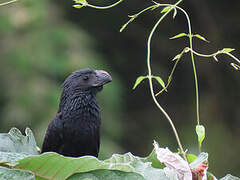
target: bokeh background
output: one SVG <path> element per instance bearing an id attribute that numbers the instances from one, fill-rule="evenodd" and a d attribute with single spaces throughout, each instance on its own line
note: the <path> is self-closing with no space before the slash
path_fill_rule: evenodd
<path id="1" fill-rule="evenodd" d="M 160 10 L 142 15 L 123 32 L 119 33 L 120 26 L 128 20 L 127 15 L 135 13 L 139 10 L 151 5 L 151 0 L 126 0 L 115 8 L 102 11 L 88 8 L 74 9 L 70 0 L 57 0 L 53 1 L 41 0 L 19 0 L 19 2 L 0 8 L 0 86 L 0 132 L 6 132 L 12 127 L 17 127 L 23 131 L 28 125 L 34 132 L 38 145 L 41 147 L 45 131 L 49 122 L 55 115 L 58 105 L 62 82 L 72 71 L 86 67 L 106 70 L 113 76 L 113 82 L 107 85 L 98 97 L 102 110 L 102 136 L 100 158 L 103 159 L 109 157 L 114 153 L 124 153 L 130 151 L 137 156 L 147 156 L 153 148 L 152 143 L 155 138 L 162 147 L 168 146 L 171 150 L 176 151 L 177 145 L 175 138 L 169 124 L 155 106 L 151 98 L 147 82 L 142 83 L 134 92 L 132 88 L 136 78 L 147 73 L 146 62 L 146 43 L 147 37 L 154 23 L 160 16 Z M 240 144 L 239 140 L 240 136 L 240 74 L 228 64 L 233 60 L 226 56 L 219 56 L 219 62 L 204 58 L 196 58 L 200 90 L 200 110 L 201 122 L 206 128 L 206 138 L 203 145 L 203 151 L 209 152 L 210 171 L 219 177 L 229 173 L 240 177 Z M 240 1 L 198 0 L 185 1 L 180 5 L 188 11 L 192 21 L 193 32 L 201 34 L 211 41 L 209 44 L 195 39 L 194 45 L 196 50 L 203 53 L 212 53 L 225 47 L 232 47 L 237 49 L 233 54 L 240 58 Z M 197 139 L 195 132 L 196 116 L 193 71 L 189 55 L 184 55 L 177 69 L 167 93 L 158 97 L 159 101 L 174 120 L 185 148 L 193 153 L 197 153 Z M 165 19 L 154 36 L 152 44 L 152 65 L 154 74 L 161 76 L 166 82 L 173 64 L 170 60 L 187 45 L 187 39 L 169 40 L 173 35 L 187 31 L 186 21 L 180 12 L 173 22 L 171 15 Z M 100 1 L 88 0 L 96 5 L 105 5 L 115 2 L 112 0 L 106 0 Z M 156 92 L 161 88 L 155 84 Z M 173 3 L 176 1 L 164 1 Z"/>

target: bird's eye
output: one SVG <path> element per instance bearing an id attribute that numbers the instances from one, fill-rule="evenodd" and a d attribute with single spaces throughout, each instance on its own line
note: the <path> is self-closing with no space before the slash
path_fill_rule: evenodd
<path id="1" fill-rule="evenodd" d="M 83 79 L 85 81 L 87 81 L 89 78 L 89 76 L 84 76 Z"/>

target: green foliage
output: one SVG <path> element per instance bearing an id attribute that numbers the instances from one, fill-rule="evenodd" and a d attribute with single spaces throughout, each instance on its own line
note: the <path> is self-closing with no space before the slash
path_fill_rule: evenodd
<path id="1" fill-rule="evenodd" d="M 220 179 L 221 180 L 240 180 L 240 178 L 233 176 L 229 174 L 227 174 L 227 175 Z"/>
<path id="2" fill-rule="evenodd" d="M 143 80 L 147 78 L 147 76 L 141 76 L 137 78 L 135 83 L 133 87 L 134 90 Z"/>
<path id="3" fill-rule="evenodd" d="M 196 132 L 198 137 L 199 147 L 201 148 L 203 140 L 204 140 L 205 136 L 205 127 L 202 125 L 197 125 L 196 128 Z"/>
<path id="4" fill-rule="evenodd" d="M 197 168 L 200 164 L 205 163 L 207 164 L 208 162 L 208 153 L 203 152 L 199 154 L 196 158 L 195 160 L 194 158 L 194 161 L 190 163 L 190 167 L 193 169 Z"/>
<path id="5" fill-rule="evenodd" d="M 177 175 L 173 170 L 169 174 L 161 168 L 163 164 L 159 162 L 158 154 L 155 149 L 149 157 L 145 158 L 134 156 L 130 153 L 120 155 L 114 154 L 109 160 L 101 161 L 96 158 L 88 156 L 77 158 L 72 158 L 64 157 L 55 153 L 46 153 L 41 155 L 31 156 L 34 154 L 38 154 L 37 147 L 34 139 L 30 130 L 26 130 L 26 137 L 21 134 L 18 129 L 12 129 L 9 133 L 1 136 L 3 144 L 7 144 L 6 148 L 1 144 L 0 161 L 1 165 L 13 169 L 7 169 L 0 166 L 0 177 L 25 178 L 33 179 L 33 173 L 39 179 L 65 179 L 69 177 L 73 179 L 85 178 L 86 179 L 117 179 L 119 178 L 132 179 L 136 178 L 141 179 L 167 179 L 171 177 L 176 179 Z M 188 26 L 189 30 L 188 34 L 180 33 L 170 39 L 175 39 L 186 36 L 189 38 L 189 47 L 184 48 L 182 52 L 174 57 L 173 61 L 177 61 L 176 62 L 172 71 L 173 72 L 178 62 L 184 53 L 190 53 L 193 66 L 196 91 L 196 107 L 197 121 L 196 132 L 198 136 L 199 148 L 201 150 L 202 143 L 205 137 L 205 128 L 200 124 L 199 111 L 199 102 L 197 73 L 193 54 L 203 57 L 212 57 L 218 62 L 217 55 L 221 54 L 225 54 L 231 57 L 239 63 L 240 61 L 230 53 L 235 49 L 230 48 L 226 48 L 209 55 L 202 54 L 195 51 L 192 44 L 193 37 L 209 42 L 206 38 L 198 34 L 192 34 L 190 20 L 188 15 L 183 9 L 178 6 L 183 0 L 179 0 L 175 5 L 167 4 L 153 3 L 155 4 L 130 17 L 130 20 L 122 26 L 121 31 L 127 27 L 127 25 L 144 12 L 157 9 L 159 7 L 166 6 L 161 11 L 162 15 L 154 26 L 148 38 L 148 50 L 147 59 L 148 75 L 138 77 L 133 88 L 134 90 L 144 79 L 148 79 L 153 100 L 168 120 L 172 128 L 179 146 L 179 151 L 185 159 L 189 161 L 192 169 L 196 169 L 202 163 L 208 162 L 208 153 L 202 153 L 196 158 L 195 154 L 186 155 L 175 127 L 171 119 L 165 111 L 156 100 L 154 90 L 152 84 L 152 79 L 157 80 L 164 90 L 170 84 L 172 77 L 172 72 L 169 78 L 167 86 L 159 76 L 153 76 L 151 72 L 150 51 L 151 39 L 156 29 L 164 18 L 173 10 L 173 19 L 177 14 L 177 10 L 182 11 L 185 15 L 188 22 Z M 17 62 L 14 62 L 25 77 L 28 77 L 25 71 L 34 68 L 35 60 L 28 64 L 31 57 L 28 52 L 24 52 L 24 47 L 20 48 L 13 48 L 13 52 L 7 52 L 6 55 Z M 54 71 L 55 67 L 67 71 L 65 64 L 63 61 L 67 56 L 61 56 L 57 54 L 53 54 L 53 58 L 57 57 L 58 61 L 49 66 L 44 60 L 46 59 L 43 54 L 39 54 L 41 62 L 40 70 L 49 68 Z M 49 37 L 55 37 L 56 44 L 45 47 L 45 44 L 40 45 L 39 48 L 43 48 L 45 52 L 51 54 L 52 47 L 56 47 L 61 43 L 61 39 L 64 31 L 54 30 L 51 36 L 45 36 L 47 41 Z M 121 0 L 114 4 L 104 7 L 93 6 L 84 0 L 75 0 L 74 8 L 80 8 L 86 6 L 98 9 L 105 9 L 113 7 L 122 1 Z M 236 70 L 240 70 L 240 66 L 234 63 L 230 63 Z M 238 178 L 228 175 L 222 179 L 238 179 Z M 32 105 L 23 96 L 22 103 Z M 27 46 L 32 50 L 32 43 L 26 42 Z M 68 34 L 66 39 L 63 38 L 63 42 L 68 41 Z M 37 42 L 33 35 L 33 42 Z M 23 170 L 14 170 L 14 168 Z M 57 67 L 53 66 L 58 63 Z M 63 47 L 66 44 L 62 43 Z M 52 57 L 48 55 L 47 57 Z"/>
<path id="6" fill-rule="evenodd" d="M 0 165 L 13 169 L 17 169 L 17 171 L 12 171 L 9 169 L 3 168 L 0 175 L 5 176 L 9 174 L 13 175 L 17 173 L 16 177 L 17 176 L 27 176 L 30 180 L 34 174 L 36 178 L 53 179 L 65 179 L 72 176 L 70 179 L 75 179 L 79 177 L 89 178 L 93 176 L 97 178 L 105 177 L 110 179 L 112 177 L 121 178 L 123 177 L 127 179 L 137 178 L 141 179 L 152 180 L 166 178 L 163 172 L 163 170 L 152 167 L 150 160 L 154 160 L 156 164 L 156 159 L 151 158 L 142 158 L 135 156 L 134 157 L 131 153 L 127 153 L 123 155 L 114 154 L 111 158 L 103 161 L 91 156 L 87 156 L 76 158 L 65 157 L 56 153 L 46 153 L 39 155 L 31 156 L 37 153 L 32 151 L 32 155 L 28 154 L 27 156 L 24 148 L 23 150 L 20 145 L 18 152 L 19 156 L 15 156 L 15 149 L 9 148 L 8 151 L 13 150 L 11 159 L 4 153 L 0 153 L 0 157 L 1 161 Z M 19 142 L 23 141 L 30 136 L 32 140 L 29 142 L 35 142 L 33 136 L 31 135 L 24 136 L 18 133 L 19 131 L 15 129 L 11 129 L 9 133 L 12 135 L 12 139 L 8 139 L 8 144 L 15 142 L 15 139 L 19 138 Z M 5 134 L 1 134 L 0 138 L 4 138 Z M 30 132 L 30 130 L 26 130 L 26 132 Z M 17 133 L 12 133 L 13 131 Z M 22 153 L 23 155 L 19 157 Z M 34 144 L 30 143 L 34 146 Z M 22 144 L 23 146 L 26 144 Z M 75 174 L 74 176 L 71 175 Z"/>
<path id="7" fill-rule="evenodd" d="M 191 163 L 198 157 L 194 154 L 187 154 L 187 158 L 189 163 Z"/>
<path id="8" fill-rule="evenodd" d="M 170 38 L 171 39 L 178 39 L 179 38 L 189 36 L 185 33 L 182 33 L 178 34 Z"/>
<path id="9" fill-rule="evenodd" d="M 240 66 L 234 63 L 231 63 L 231 67 L 232 65 L 235 70 L 240 70 Z"/>
<path id="10" fill-rule="evenodd" d="M 0 142 L 0 152 L 4 152 L 21 153 L 36 155 L 39 154 L 37 148 L 36 144 L 35 139 L 32 132 L 29 128 L 26 128 L 25 132 L 26 136 L 22 135 L 20 131 L 16 128 L 12 128 L 9 132 L 10 133 L 1 133 L 0 136 L 1 141 Z M 0 160 L 1 162 L 1 158 Z"/>
<path id="11" fill-rule="evenodd" d="M 186 178 L 191 178 L 191 172 L 190 176 L 182 173 L 186 171 L 181 169 L 186 162 L 178 156 L 166 148 L 160 148 L 156 142 L 154 142 L 154 148 L 152 152 L 148 157 L 142 158 L 135 156 L 130 153 L 122 154 L 124 155 L 113 154 L 111 158 L 104 160 L 100 160 L 92 156 L 85 156 L 77 158 L 65 157 L 56 153 L 50 152 L 39 155 L 35 152 L 31 150 L 26 152 L 26 150 L 21 146 L 26 146 L 30 149 L 37 148 L 34 137 L 30 129 L 26 128 L 26 136 L 22 135 L 16 128 L 12 128 L 8 134 L 12 137 L 8 139 L 5 139 L 6 133 L 0 134 L 0 143 L 3 139 L 6 144 L 16 143 L 16 149 L 11 147 L 6 148 L 4 152 L 0 151 L 0 179 L 8 178 L 15 180 L 20 179 L 32 180 L 35 179 L 44 179 L 59 180 L 70 179 L 72 180 L 77 179 L 110 180 L 114 179 L 118 180 L 123 179 L 128 180 L 169 180 L 169 176 L 175 179 L 180 173 Z M 202 153 L 190 163 L 191 170 L 195 170 L 203 163 L 207 164 L 208 158 L 208 153 Z M 227 175 L 224 180 L 238 180 L 234 176 Z M 163 160 L 166 164 L 166 168 L 160 161 Z M 211 179 L 214 175 L 209 175 Z M 192 157 L 195 155 L 190 155 L 188 157 Z M 175 163 L 174 167 L 172 163 Z"/>
<path id="12" fill-rule="evenodd" d="M 112 170 L 94 170 L 96 171 L 92 171 L 85 173 L 77 173 L 68 178 L 68 180 L 77 180 L 81 179 L 86 180 L 121 180 L 144 180 L 144 178 L 140 175 L 136 173 L 132 173 L 120 171 Z"/>
<path id="13" fill-rule="evenodd" d="M 0 179 L 3 180 L 35 180 L 35 175 L 30 172 L 19 170 L 11 169 L 3 167 L 0 166 Z"/>
<path id="14" fill-rule="evenodd" d="M 187 162 L 187 156 L 184 150 L 174 124 L 172 120 L 166 112 L 158 102 L 155 96 L 159 95 L 162 91 L 156 94 L 155 94 L 152 83 L 152 79 L 156 79 L 162 87 L 166 90 L 171 81 L 173 73 L 176 67 L 178 62 L 184 53 L 190 53 L 194 74 L 195 85 L 196 99 L 196 111 L 197 121 L 196 132 L 198 137 L 199 147 L 199 152 L 201 152 L 202 143 L 205 137 L 205 130 L 204 126 L 200 125 L 199 104 L 199 95 L 198 84 L 197 71 L 195 63 L 194 54 L 201 57 L 213 57 L 217 62 L 218 60 L 216 56 L 220 54 L 226 54 L 231 57 L 240 64 L 240 60 L 235 57 L 229 53 L 235 50 L 230 48 L 225 48 L 222 50 L 212 54 L 208 55 L 203 54 L 196 52 L 193 48 L 193 37 L 195 37 L 206 42 L 210 42 L 206 38 L 199 34 L 192 34 L 192 28 L 190 19 L 188 13 L 182 8 L 178 6 L 183 0 L 179 0 L 174 4 L 163 4 L 153 1 L 153 5 L 150 6 L 142 10 L 138 13 L 128 17 L 131 18 L 124 24 L 120 30 L 121 32 L 132 22 L 140 15 L 148 11 L 152 11 L 160 7 L 165 7 L 161 11 L 162 15 L 153 27 L 148 37 L 147 46 L 147 60 L 148 76 L 142 76 L 138 77 L 134 85 L 133 89 L 135 89 L 144 79 L 148 79 L 149 83 L 149 87 L 151 92 L 152 98 L 154 102 L 159 109 L 164 115 L 169 122 L 171 126 L 177 141 L 179 147 L 179 151 L 181 155 L 182 155 Z M 177 39 L 183 37 L 188 37 L 189 41 L 189 47 L 185 47 L 183 51 L 175 56 L 172 61 L 176 61 L 172 71 L 169 77 L 167 86 L 165 85 L 163 80 L 159 77 L 153 76 L 152 73 L 151 63 L 150 59 L 151 55 L 151 41 L 154 33 L 159 25 L 166 16 L 173 10 L 173 19 L 177 14 L 178 9 L 184 14 L 187 21 L 188 29 L 188 34 L 184 33 L 178 34 L 169 39 Z M 202 162 L 206 160 L 208 155 L 201 153 L 197 159 L 194 155 L 188 155 L 188 161 L 192 162 L 192 164 Z M 233 69 L 239 70 L 240 66 L 236 64 L 232 63 L 230 64 L 235 68 Z"/>
<path id="15" fill-rule="evenodd" d="M 134 90 L 144 79 L 149 78 L 148 76 L 147 76 L 141 76 L 137 78 L 135 83 L 133 87 Z M 166 88 L 165 84 L 161 77 L 157 76 L 151 76 L 151 78 L 156 79 L 159 84 L 166 90 L 165 88 Z"/>
<path id="16" fill-rule="evenodd" d="M 150 10 L 154 10 L 160 7 L 165 6 L 161 11 L 163 14 L 155 24 L 150 33 L 148 37 L 147 46 L 147 59 L 148 77 L 153 77 L 152 74 L 150 57 L 151 55 L 151 43 L 152 37 L 156 29 L 165 17 L 174 9 L 174 13 L 173 18 L 175 18 L 178 9 L 184 14 L 187 21 L 188 29 L 188 34 L 182 33 L 175 35 L 169 39 L 177 39 L 183 37 L 189 37 L 189 47 L 184 48 L 182 52 L 174 57 L 172 61 L 177 60 L 169 77 L 167 86 L 171 83 L 172 75 L 176 67 L 177 63 L 180 59 L 184 53 L 190 52 L 194 74 L 195 85 L 196 99 L 196 110 L 197 122 L 196 131 L 198 136 L 199 146 L 199 152 L 201 152 L 202 141 L 204 140 L 205 136 L 205 127 L 198 125 L 200 124 L 199 105 L 199 97 L 198 82 L 196 66 L 195 65 L 194 54 L 203 57 L 213 57 L 217 61 L 218 61 L 216 57 L 219 54 L 226 54 L 231 57 L 240 64 L 240 60 L 235 57 L 229 53 L 235 50 L 230 48 L 225 48 L 222 50 L 217 52 L 210 55 L 200 54 L 193 50 L 193 36 L 206 42 L 210 42 L 207 39 L 199 34 L 192 34 L 191 22 L 188 13 L 182 8 L 178 6 L 183 0 L 179 0 L 174 4 L 163 4 L 156 2 L 152 2 L 155 4 L 144 9 L 135 15 L 130 17 L 131 19 L 121 28 L 120 32 L 131 22 L 141 14 L 146 11 Z M 166 112 L 161 106 L 156 99 L 154 91 L 152 84 L 152 78 L 148 78 L 149 80 L 149 87 L 151 91 L 152 98 L 156 105 L 159 109 L 164 114 L 166 118 L 169 122 L 171 126 L 179 146 L 180 153 L 184 156 L 185 160 L 187 160 L 186 154 L 182 146 L 181 142 L 174 124 L 169 116 Z M 233 69 L 239 70 L 240 66 L 236 64 L 232 63 L 230 64 L 235 68 Z M 136 81 L 134 88 L 141 82 L 144 78 L 141 78 Z M 159 78 L 159 82 L 165 90 L 165 84 L 163 87 L 163 81 Z M 163 92 L 161 91 L 156 94 L 156 96 Z"/>
<path id="17" fill-rule="evenodd" d="M 230 48 L 225 48 L 219 51 L 222 53 L 229 53 L 235 50 L 236 49 Z"/>
<path id="18" fill-rule="evenodd" d="M 164 13 L 170 10 L 171 8 L 172 7 L 168 6 L 164 8 L 163 8 L 161 12 L 162 13 Z"/>
<path id="19" fill-rule="evenodd" d="M 209 41 L 204 37 L 198 34 L 194 34 L 193 37 L 195 37 L 209 43 Z"/>
<path id="20" fill-rule="evenodd" d="M 76 8 L 81 8 L 85 6 L 87 6 L 87 4 L 88 4 L 86 0 L 74 0 L 76 4 L 72 6 Z"/>
<path id="21" fill-rule="evenodd" d="M 2 37 L 2 41 L 0 68 L 0 81 L 1 85 L 0 94 L 0 102 L 1 106 L 0 119 L 0 131 L 3 132 L 11 127 L 17 127 L 22 131 L 26 126 L 30 126 L 35 133 L 37 143 L 41 146 L 46 128 L 55 115 L 58 108 L 61 90 L 61 84 L 68 74 L 75 70 L 87 67 L 98 69 L 108 69 L 110 66 L 103 58 L 100 54 L 95 51 L 95 41 L 82 29 L 68 22 L 62 15 L 61 10 L 49 1 L 45 0 L 37 1 L 28 0 L 19 2 L 1 8 L 0 17 L 0 33 Z M 121 152 L 122 148 L 118 143 L 122 137 L 123 131 L 121 118 L 122 108 L 121 100 L 122 90 L 122 83 L 118 74 L 111 73 L 114 77 L 114 84 L 109 84 L 99 95 L 99 102 L 101 102 L 102 115 L 103 120 L 100 157 L 103 158 L 109 157 L 113 152 Z M 110 93 L 112 98 L 108 98 Z"/>
<path id="22" fill-rule="evenodd" d="M 120 0 L 113 4 L 108 6 L 103 6 L 105 7 L 101 6 L 95 6 L 91 4 L 90 4 L 85 0 L 72 0 L 77 4 L 73 5 L 73 7 L 78 8 L 78 9 L 86 6 L 97 9 L 108 9 L 113 7 L 117 5 L 123 1 L 124 0 Z"/>
<path id="23" fill-rule="evenodd" d="M 159 84 L 165 89 L 166 87 L 164 82 L 161 77 L 157 76 L 152 76 L 152 78 L 156 79 Z"/>

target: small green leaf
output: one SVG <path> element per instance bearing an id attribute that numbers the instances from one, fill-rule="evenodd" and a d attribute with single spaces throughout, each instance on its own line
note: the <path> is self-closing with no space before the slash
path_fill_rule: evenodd
<path id="1" fill-rule="evenodd" d="M 136 14 L 132 15 L 128 15 L 129 18 L 137 18 L 138 15 Z"/>
<path id="2" fill-rule="evenodd" d="M 180 59 L 182 55 L 182 53 L 181 53 L 177 55 L 170 61 L 174 61 Z"/>
<path id="3" fill-rule="evenodd" d="M 85 0 L 74 0 L 75 3 L 80 4 L 86 4 L 88 2 Z"/>
<path id="4" fill-rule="evenodd" d="M 225 48 L 221 50 L 221 53 L 229 53 L 235 50 L 236 49 L 230 48 Z"/>
<path id="5" fill-rule="evenodd" d="M 141 82 L 142 81 L 148 77 L 144 76 L 141 76 L 139 77 L 138 77 L 134 85 L 133 89 L 135 89 Z"/>
<path id="6" fill-rule="evenodd" d="M 197 125 L 196 128 L 196 132 L 198 136 L 198 140 L 200 145 L 200 148 L 205 137 L 205 129 L 203 125 Z"/>
<path id="7" fill-rule="evenodd" d="M 128 25 L 130 23 L 137 17 L 137 14 L 133 15 L 129 15 L 129 17 L 132 19 L 128 19 L 130 20 L 122 26 L 120 30 L 121 33 Z"/>
<path id="8" fill-rule="evenodd" d="M 128 23 L 127 23 L 123 25 L 122 25 L 121 29 L 118 31 L 123 32 L 123 30 L 127 27 Z"/>
<path id="9" fill-rule="evenodd" d="M 88 5 L 87 1 L 85 0 L 74 0 L 74 1 L 76 4 L 72 6 L 76 8 L 81 8 Z"/>
<path id="10" fill-rule="evenodd" d="M 196 159 L 191 163 L 190 164 L 191 169 L 196 169 L 199 165 L 203 163 L 207 163 L 208 161 L 208 153 L 204 152 L 203 152 L 201 153 L 200 153 Z"/>
<path id="11" fill-rule="evenodd" d="M 240 66 L 234 63 L 229 64 L 236 70 L 240 70 Z"/>
<path id="12" fill-rule="evenodd" d="M 172 7 L 168 6 L 164 8 L 163 8 L 161 12 L 162 13 L 169 11 L 171 8 Z"/>
<path id="13" fill-rule="evenodd" d="M 78 8 L 79 9 L 83 7 L 83 5 L 77 4 L 73 5 L 74 8 Z"/>
<path id="14" fill-rule="evenodd" d="M 187 158 L 189 163 L 191 163 L 198 157 L 196 155 L 192 154 L 187 154 Z"/>
<path id="15" fill-rule="evenodd" d="M 159 6 L 159 4 L 156 4 L 155 6 L 151 8 L 151 12 L 152 11 L 158 8 Z M 156 3 L 155 1 L 154 3 Z"/>
<path id="16" fill-rule="evenodd" d="M 165 89 L 165 87 L 166 89 L 165 84 L 161 77 L 157 76 L 151 76 L 158 81 L 161 86 Z"/>
<path id="17" fill-rule="evenodd" d="M 173 18 L 174 20 L 177 14 L 177 10 L 178 9 L 174 8 Z"/>
<path id="18" fill-rule="evenodd" d="M 181 33 L 179 34 L 178 34 L 170 38 L 171 39 L 175 39 L 180 38 L 185 36 L 189 36 L 185 33 Z"/>
<path id="19" fill-rule="evenodd" d="M 156 149 L 154 148 L 150 155 L 145 158 L 143 158 L 143 162 L 151 162 L 152 167 L 157 168 L 158 168 L 162 169 L 166 166 L 160 162 L 157 158 Z"/>
<path id="20" fill-rule="evenodd" d="M 193 37 L 195 37 L 209 43 L 211 41 L 209 41 L 204 37 L 198 34 L 194 34 Z"/>

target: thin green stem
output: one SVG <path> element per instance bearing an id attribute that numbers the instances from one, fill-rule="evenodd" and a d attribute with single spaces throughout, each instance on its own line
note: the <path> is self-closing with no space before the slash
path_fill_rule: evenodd
<path id="1" fill-rule="evenodd" d="M 240 60 L 230 53 L 228 52 L 217 51 L 216 53 L 208 54 L 202 54 L 197 52 L 190 48 L 187 49 L 196 55 L 202 57 L 207 57 L 205 58 L 211 57 L 215 57 L 220 54 L 225 54 L 229 56 L 240 64 Z"/>
<path id="2" fill-rule="evenodd" d="M 150 6 L 142 10 L 136 14 L 132 15 L 136 17 L 150 9 L 154 9 L 159 7 L 170 6 L 174 6 L 171 4 L 160 4 L 155 2 L 154 1 L 155 5 Z"/>
<path id="3" fill-rule="evenodd" d="M 150 9 L 152 9 L 158 6 L 159 5 L 153 5 L 151 6 L 150 6 L 144 9 L 136 14 L 132 15 L 136 17 Z"/>
<path id="4" fill-rule="evenodd" d="M 108 9 L 113 7 L 117 5 L 123 1 L 124 0 L 120 0 L 115 3 L 111 5 L 107 6 L 102 6 L 104 7 L 99 6 L 95 6 L 90 4 L 87 4 L 86 6 L 97 9 Z"/>
<path id="5" fill-rule="evenodd" d="M 153 8 L 157 6 L 158 5 L 153 5 L 144 9 L 138 13 L 130 16 L 128 17 L 132 17 L 121 27 L 120 32 L 122 32 L 128 25 L 128 24 L 135 20 L 138 16 L 148 10 Z"/>
<path id="6" fill-rule="evenodd" d="M 194 53 L 192 51 L 190 52 L 191 56 L 193 69 L 194 75 L 195 85 L 196 101 L 196 107 L 197 121 L 197 125 L 200 125 L 200 121 L 199 106 L 199 93 L 198 80 L 196 67 L 194 57 Z M 183 12 L 186 17 L 188 25 L 189 33 L 190 36 L 189 37 L 190 48 L 193 49 L 192 37 L 191 22 L 189 17 L 185 10 L 180 7 L 177 6 L 176 8 L 177 8 Z M 199 154 L 201 151 L 201 146 L 199 141 L 198 145 L 199 149 Z"/>
<path id="7" fill-rule="evenodd" d="M 211 54 L 208 55 L 199 53 L 190 48 L 189 47 L 189 51 L 190 51 L 196 55 L 202 57 L 206 57 L 207 58 L 216 56 L 218 53 L 218 52 Z"/>
<path id="8" fill-rule="evenodd" d="M 174 124 L 173 123 L 171 119 L 167 113 L 161 106 L 156 99 L 153 88 L 152 80 L 151 63 L 150 58 L 151 40 L 154 33 L 156 29 L 160 23 L 174 8 L 174 6 L 172 6 L 168 11 L 164 13 L 154 26 L 148 38 L 147 45 L 147 58 L 148 76 L 150 89 L 153 101 L 154 101 L 156 105 L 159 109 L 162 112 L 169 122 L 172 128 L 176 138 L 180 151 L 181 155 L 182 153 L 184 158 L 187 162 L 186 154 L 183 149 L 180 139 Z M 181 0 L 180 0 L 174 5 L 176 6 L 183 1 Z"/>
<path id="9" fill-rule="evenodd" d="M 0 4 L 0 6 L 4 6 L 9 4 L 17 2 L 19 0 L 10 0 L 12 1 L 5 2 Z"/>
<path id="10" fill-rule="evenodd" d="M 161 94 L 161 93 L 167 89 L 170 84 L 172 80 L 173 73 L 174 73 L 178 63 L 180 60 L 179 58 L 177 61 L 176 59 L 176 61 L 171 72 L 169 76 L 167 85 L 165 86 L 166 87 L 161 90 L 156 94 L 154 95 L 157 96 Z"/>
<path id="11" fill-rule="evenodd" d="M 240 64 L 240 60 L 234 56 L 230 53 L 224 53 L 226 54 L 232 58 Z"/>
<path id="12" fill-rule="evenodd" d="M 194 74 L 195 83 L 196 97 L 196 105 L 197 119 L 197 123 L 199 126 L 200 122 L 199 107 L 199 94 L 198 81 L 197 72 L 195 64 L 194 55 L 192 51 L 191 50 L 191 55 L 192 63 Z M 177 8 L 183 12 L 186 17 L 188 24 L 189 34 L 190 34 L 189 38 L 190 48 L 193 49 L 192 37 L 191 22 L 189 17 L 185 10 L 180 7 L 177 6 L 176 8 Z"/>
<path id="13" fill-rule="evenodd" d="M 120 31 L 121 33 L 128 25 L 128 24 L 135 20 L 138 16 L 147 11 L 151 9 L 154 9 L 160 7 L 167 6 L 171 6 L 171 4 L 160 4 L 153 2 L 156 4 L 151 6 L 150 6 L 142 10 L 136 14 L 128 16 L 131 17 L 121 28 Z"/>

